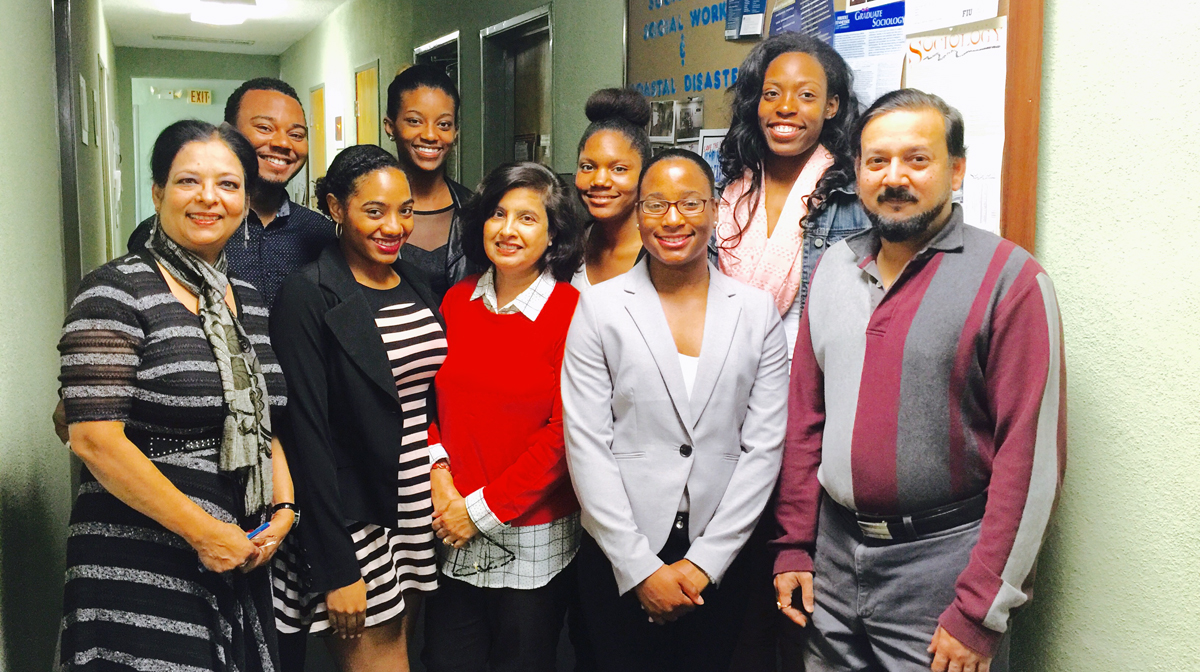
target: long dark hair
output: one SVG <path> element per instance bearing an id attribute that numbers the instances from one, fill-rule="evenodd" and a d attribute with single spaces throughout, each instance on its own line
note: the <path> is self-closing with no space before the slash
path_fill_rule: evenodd
<path id="1" fill-rule="evenodd" d="M 519 188 L 527 188 L 539 193 L 548 218 L 548 234 L 553 244 L 547 248 L 538 264 L 539 272 L 548 268 L 556 281 L 567 282 L 572 278 L 583 258 L 585 242 L 582 205 L 573 187 L 565 184 L 547 167 L 539 163 L 523 162 L 501 165 L 489 173 L 477 187 L 476 194 L 464 207 L 461 213 L 463 224 L 462 245 L 467 258 L 485 268 L 492 264 L 486 253 L 483 239 L 485 222 L 489 219 L 506 193 Z"/>
<path id="2" fill-rule="evenodd" d="M 737 209 L 743 202 L 756 203 L 760 192 L 765 160 L 770 151 L 760 129 L 758 110 L 766 69 L 778 57 L 787 53 L 805 53 L 816 59 L 824 70 L 827 82 L 827 97 L 838 97 L 838 111 L 832 119 L 825 120 L 818 141 L 834 156 L 834 163 L 824 174 L 813 193 L 804 198 L 808 211 L 800 226 L 806 226 L 826 210 L 829 193 L 854 181 L 854 153 L 851 143 L 852 129 L 858 114 L 858 102 L 853 92 L 851 71 L 845 61 L 832 47 L 818 39 L 796 33 L 784 33 L 770 37 L 753 48 L 739 69 L 737 81 L 731 87 L 734 94 L 730 128 L 721 145 L 720 156 L 721 170 L 727 182 L 741 178 L 748 169 L 752 176 L 750 187 L 734 206 L 735 222 Z M 727 249 L 736 247 L 748 222 L 738 223 L 738 235 L 719 243 Z"/>

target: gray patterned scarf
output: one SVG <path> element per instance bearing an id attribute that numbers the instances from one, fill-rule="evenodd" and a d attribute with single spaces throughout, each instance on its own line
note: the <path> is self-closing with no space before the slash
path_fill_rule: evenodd
<path id="1" fill-rule="evenodd" d="M 210 264 L 168 237 L 156 218 L 146 249 L 171 276 L 198 298 L 200 323 L 214 354 L 223 389 L 227 412 L 224 423 L 219 465 L 220 471 L 235 473 L 245 486 L 244 513 L 249 516 L 260 512 L 272 500 L 271 431 L 266 382 L 253 346 L 239 320 L 234 317 L 225 299 L 228 283 L 226 254 L 222 252 L 215 264 Z"/>

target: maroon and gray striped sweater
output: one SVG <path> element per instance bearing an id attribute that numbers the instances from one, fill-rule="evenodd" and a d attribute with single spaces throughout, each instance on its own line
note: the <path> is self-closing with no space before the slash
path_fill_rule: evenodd
<path id="1" fill-rule="evenodd" d="M 871 514 L 910 514 L 959 501 L 989 491 L 979 541 L 957 583 L 956 597 L 939 622 L 954 637 L 977 651 L 993 653 L 1009 624 L 1010 611 L 1030 600 L 1036 558 L 1055 504 L 1065 465 L 1065 374 L 1059 313 L 1051 280 L 1031 255 L 1007 240 L 963 223 L 961 209 L 955 205 L 949 222 L 905 268 L 889 290 L 883 290 L 875 260 L 880 243 L 876 232 L 867 230 L 828 249 L 815 272 L 793 359 L 788 425 L 777 515 L 783 530 L 775 571 L 811 571 L 821 489 L 846 508 Z"/>

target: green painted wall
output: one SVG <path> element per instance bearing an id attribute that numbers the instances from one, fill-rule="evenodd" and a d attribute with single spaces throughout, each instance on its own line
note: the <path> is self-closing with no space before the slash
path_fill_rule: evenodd
<path id="1" fill-rule="evenodd" d="M 1065 330 L 1069 393 L 1069 459 L 1061 505 L 1041 558 L 1036 599 L 1017 625 L 1013 669 L 1022 672 L 1109 672 L 1200 670 L 1200 384 L 1200 268 L 1200 208 L 1195 200 L 1200 168 L 1193 156 L 1200 143 L 1200 90 L 1193 61 L 1200 41 L 1200 3 L 1174 3 L 1166 14 L 1136 3 L 1086 0 L 1047 1 L 1039 177 L 1038 255 L 1056 283 Z"/>
<path id="2" fill-rule="evenodd" d="M 136 78 L 163 78 L 201 80 L 234 80 L 243 81 L 257 77 L 279 77 L 279 58 L 275 56 L 263 56 L 194 51 L 120 47 L 115 50 L 117 79 L 116 96 L 119 102 L 119 120 L 122 162 L 122 201 L 121 212 L 122 238 L 120 251 L 124 251 L 123 243 L 136 225 L 136 181 L 132 103 L 133 96 L 131 79 Z M 225 98 L 214 95 L 213 106 L 224 110 Z M 143 160 L 148 160 L 151 146 L 142 146 Z"/>
<path id="3" fill-rule="evenodd" d="M 7 32 L 0 45 L 0 182 L 10 197 L 0 215 L 0 311 L 0 439 L 0 641 L 0 671 L 50 670 L 57 627 L 60 618 L 65 536 L 71 492 L 69 452 L 54 438 L 48 416 L 56 401 L 58 362 L 56 347 L 63 317 L 64 275 L 51 3 L 41 0 L 0 0 L 0 25 L 21 27 Z"/>
<path id="4" fill-rule="evenodd" d="M 87 109 L 89 113 L 89 143 L 84 145 L 81 138 L 77 139 L 77 181 L 82 273 L 86 273 L 110 259 L 108 232 L 106 227 L 105 172 L 104 161 L 99 142 L 99 135 L 111 133 L 116 119 L 114 48 L 108 32 L 99 0 L 75 0 L 71 3 L 72 19 L 73 92 L 78 98 L 80 75 L 85 80 L 88 91 Z M 108 105 L 107 116 L 100 113 L 106 101 Z M 114 248 L 119 254 L 124 248 Z"/>
<path id="5" fill-rule="evenodd" d="M 302 92 L 325 82 L 328 159 L 334 158 L 333 118 L 341 114 L 347 122 L 347 144 L 353 144 L 354 69 L 371 59 L 380 57 L 380 92 L 381 118 L 388 84 L 400 65 L 412 62 L 412 48 L 457 30 L 460 34 L 460 80 L 462 100 L 461 154 L 463 182 L 473 186 L 481 177 L 480 30 L 546 4 L 551 4 L 553 31 L 553 168 L 559 172 L 574 172 L 576 144 L 587 124 L 582 107 L 588 95 L 598 88 L 621 85 L 624 77 L 624 31 L 625 3 L 621 0 L 421 0 L 354 0 L 335 11 L 328 20 L 281 56 L 282 77 Z"/>
<path id="6" fill-rule="evenodd" d="M 387 85 L 401 66 L 411 61 L 413 15 L 410 0 L 351 0 L 334 11 L 324 22 L 280 56 L 281 77 L 300 92 L 306 112 L 310 113 L 310 91 L 323 84 L 325 93 L 326 162 L 332 161 L 339 146 L 349 146 L 357 143 L 354 111 L 355 99 L 355 71 L 378 61 L 380 86 L 377 108 L 380 121 L 380 138 L 363 139 L 373 144 L 389 145 L 382 127 Z M 335 140 L 335 117 L 343 118 L 344 138 L 340 144 Z M 303 191 L 302 180 L 298 177 L 292 184 L 292 192 Z M 309 118 L 310 127 L 315 123 Z"/>

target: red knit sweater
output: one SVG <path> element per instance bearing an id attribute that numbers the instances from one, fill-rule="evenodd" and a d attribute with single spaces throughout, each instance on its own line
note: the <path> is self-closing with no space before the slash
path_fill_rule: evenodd
<path id="1" fill-rule="evenodd" d="M 429 444 L 442 443 L 450 458 L 454 483 L 463 496 L 482 487 L 486 504 L 501 521 L 516 526 L 543 524 L 580 510 L 566 467 L 560 388 L 560 375 L 566 337 L 580 293 L 570 285 L 559 281 L 535 323 L 520 313 L 497 315 L 487 310 L 482 299 L 470 300 L 479 276 L 472 276 L 452 287 L 446 294 L 441 309 L 446 324 L 447 356 L 435 379 L 438 419 L 429 428 Z"/>

